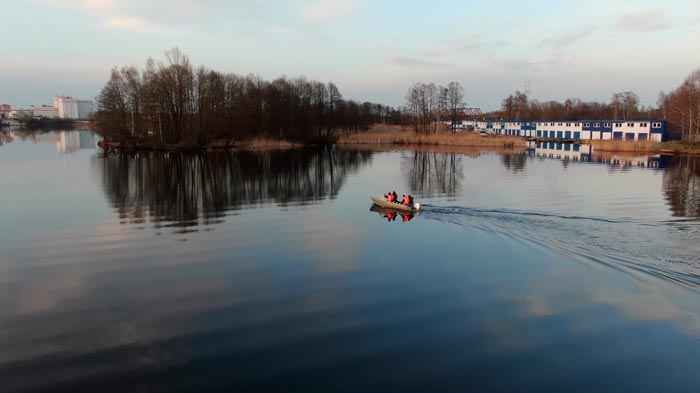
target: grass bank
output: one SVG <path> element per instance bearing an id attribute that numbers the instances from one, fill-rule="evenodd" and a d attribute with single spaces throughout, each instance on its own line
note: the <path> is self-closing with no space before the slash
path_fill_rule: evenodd
<path id="1" fill-rule="evenodd" d="M 678 154 L 687 155 L 689 154 L 700 155 L 700 148 L 697 147 L 693 148 L 687 144 L 680 142 L 660 142 L 638 141 L 604 140 L 592 140 L 587 142 L 593 147 L 595 151 L 613 152 L 620 153 L 635 153 L 658 154 Z"/>
<path id="2" fill-rule="evenodd" d="M 586 142 L 593 147 L 595 151 L 618 152 L 650 153 L 655 153 L 658 149 L 661 143 L 657 142 L 643 141 L 632 141 L 610 140 L 591 140 Z"/>
<path id="3" fill-rule="evenodd" d="M 525 139 L 520 137 L 496 135 L 483 135 L 473 132 L 454 133 L 444 130 L 440 130 L 436 133 L 430 134 L 416 134 L 409 126 L 389 126 L 381 124 L 372 126 L 368 131 L 339 136 L 338 144 L 345 145 L 395 145 L 408 146 L 412 145 L 421 146 L 460 146 L 477 147 L 516 148 L 525 147 Z"/>

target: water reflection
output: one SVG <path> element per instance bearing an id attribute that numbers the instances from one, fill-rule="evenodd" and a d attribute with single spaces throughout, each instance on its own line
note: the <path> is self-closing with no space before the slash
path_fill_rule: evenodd
<path id="1" fill-rule="evenodd" d="M 442 194 L 452 198 L 457 195 L 461 189 L 461 183 L 464 178 L 462 160 L 464 156 L 462 154 L 450 153 L 442 153 L 419 150 L 402 154 L 402 163 L 410 192 L 424 198 L 432 197 L 438 194 Z"/>
<path id="2" fill-rule="evenodd" d="M 348 175 L 371 160 L 372 152 L 342 150 L 334 147 L 247 152 L 214 152 L 186 154 L 153 153 L 149 154 L 117 154 L 92 161 L 102 180 L 104 191 L 110 203 L 117 211 L 123 223 L 142 223 L 149 218 L 157 227 L 166 226 L 178 227 L 182 232 L 200 224 L 207 225 L 219 223 L 227 211 L 258 204 L 275 203 L 283 206 L 310 202 L 325 198 L 334 198 L 345 182 Z"/>
<path id="3" fill-rule="evenodd" d="M 419 213 L 415 213 L 401 212 L 391 209 L 384 208 L 373 204 L 370 209 L 370 211 L 378 213 L 379 217 L 385 219 L 389 222 L 396 221 L 399 216 L 401 222 L 408 222 L 412 220 Z"/>
<path id="4" fill-rule="evenodd" d="M 558 159 L 563 161 L 586 162 L 605 164 L 624 169 L 632 167 L 640 167 L 659 168 L 661 161 L 661 155 L 655 155 L 628 153 L 619 153 L 595 151 L 592 146 L 572 143 L 566 143 L 544 142 L 540 143 L 532 142 L 528 142 L 528 148 L 527 155 L 542 158 Z"/>
<path id="5" fill-rule="evenodd" d="M 524 154 L 502 154 L 501 157 L 501 161 L 505 168 L 514 173 L 518 173 L 524 170 L 527 162 L 527 156 Z"/>
<path id="6" fill-rule="evenodd" d="M 27 129 L 20 129 L 18 130 L 5 130 L 0 133 L 0 146 L 4 144 L 11 143 L 17 140 L 25 141 L 29 140 L 33 143 L 55 143 L 57 152 L 60 153 L 72 153 L 85 149 L 92 150 L 97 148 L 98 137 L 91 129 L 84 129 L 64 131 L 57 131 L 51 130 L 47 131 Z"/>
<path id="7" fill-rule="evenodd" d="M 691 217 L 696 218 L 700 217 L 700 157 L 694 156 L 674 156 L 665 158 L 663 168 L 664 173 L 663 180 L 663 186 L 666 198 L 671 208 L 673 216 L 678 217 Z"/>

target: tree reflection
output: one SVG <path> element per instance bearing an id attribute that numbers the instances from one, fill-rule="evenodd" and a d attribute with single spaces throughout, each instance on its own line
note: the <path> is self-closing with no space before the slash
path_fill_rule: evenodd
<path id="1" fill-rule="evenodd" d="M 437 194 L 445 195 L 449 197 L 456 196 L 461 188 L 461 181 L 463 180 L 462 155 L 453 153 L 441 153 L 418 150 L 402 155 L 402 168 L 404 168 L 411 193 L 421 197 L 431 197 Z"/>
<path id="2" fill-rule="evenodd" d="M 117 210 L 122 223 L 141 223 L 148 218 L 158 226 L 180 227 L 183 232 L 189 228 L 201 224 L 207 225 L 220 222 L 225 212 L 256 204 L 275 203 L 282 205 L 297 204 L 336 196 L 346 180 L 348 173 L 371 160 L 372 152 L 342 150 L 334 147 L 248 152 L 115 154 L 94 161 L 103 183 L 105 193 L 111 205 Z"/>
<path id="3" fill-rule="evenodd" d="M 680 217 L 700 217 L 700 157 L 692 156 L 670 156 L 664 166 L 663 185 L 666 198 L 672 211 L 673 216 Z"/>
<path id="4" fill-rule="evenodd" d="M 528 157 L 526 153 L 517 153 L 513 154 L 501 154 L 501 160 L 505 168 L 515 173 L 521 172 L 525 168 L 527 161 Z"/>

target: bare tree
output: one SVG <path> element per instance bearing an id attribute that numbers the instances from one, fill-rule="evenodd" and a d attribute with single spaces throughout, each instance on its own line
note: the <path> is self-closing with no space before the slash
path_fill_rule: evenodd
<path id="1" fill-rule="evenodd" d="M 455 132 L 455 122 L 459 120 L 460 113 L 462 109 L 465 105 L 464 100 L 464 90 L 462 86 L 459 82 L 449 82 L 447 89 L 447 100 L 449 111 L 450 119 L 452 126 L 452 132 Z"/>
<path id="2" fill-rule="evenodd" d="M 669 120 L 680 126 L 682 139 L 693 147 L 700 139 L 700 69 L 692 72 L 679 87 L 663 97 L 663 106 L 667 115 Z"/>
<path id="3" fill-rule="evenodd" d="M 528 97 L 527 92 L 522 92 L 518 90 L 504 99 L 502 102 L 502 113 L 507 118 L 505 119 L 517 121 L 526 119 L 528 110 Z"/>

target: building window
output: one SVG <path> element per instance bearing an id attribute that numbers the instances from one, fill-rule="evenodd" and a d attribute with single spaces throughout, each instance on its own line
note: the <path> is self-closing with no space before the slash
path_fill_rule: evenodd
<path id="1" fill-rule="evenodd" d="M 590 127 L 590 123 L 584 123 L 584 127 Z"/>
<path id="2" fill-rule="evenodd" d="M 661 128 L 661 123 L 653 123 L 652 126 L 652 128 Z"/>
<path id="3" fill-rule="evenodd" d="M 630 127 L 634 127 L 634 123 L 627 123 L 627 126 Z"/>
<path id="4" fill-rule="evenodd" d="M 601 127 L 600 126 L 600 123 L 594 123 L 594 127 L 597 128 Z"/>
<path id="5" fill-rule="evenodd" d="M 605 128 L 609 128 L 611 127 L 611 123 L 605 123 L 604 126 Z"/>

